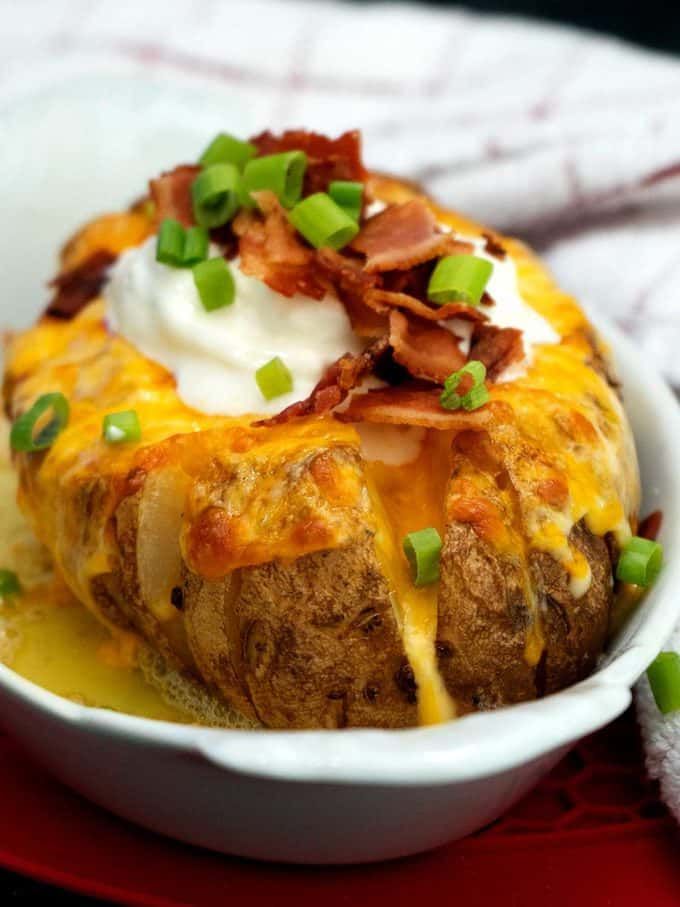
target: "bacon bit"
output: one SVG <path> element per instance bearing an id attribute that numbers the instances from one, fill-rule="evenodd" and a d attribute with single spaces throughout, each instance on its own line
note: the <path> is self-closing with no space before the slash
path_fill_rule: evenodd
<path id="1" fill-rule="evenodd" d="M 433 262 L 426 262 L 404 271 L 395 270 L 381 273 L 381 288 L 396 293 L 404 293 L 427 303 L 427 288 L 433 269 Z"/>
<path id="2" fill-rule="evenodd" d="M 321 191 L 326 191 L 330 182 L 336 180 L 344 180 L 365 182 L 367 174 L 361 159 L 361 148 L 360 133 L 356 131 L 345 132 L 336 139 L 331 139 L 321 134 L 299 130 L 289 130 L 278 136 L 266 131 L 249 140 L 257 146 L 259 155 L 266 155 L 299 149 L 307 154 L 308 164 L 305 176 L 303 192 L 306 195 Z"/>
<path id="3" fill-rule="evenodd" d="M 315 299 L 322 299 L 328 290 L 328 284 L 316 270 L 314 252 L 302 244 L 274 193 L 267 191 L 261 191 L 252 194 L 257 203 L 261 213 L 243 208 L 233 222 L 233 230 L 239 240 L 240 268 L 244 273 L 262 280 L 274 290 L 288 297 L 300 293 Z"/>
<path id="4" fill-rule="evenodd" d="M 317 264 L 322 274 L 329 280 L 345 307 L 354 331 L 358 336 L 368 338 L 379 338 L 388 332 L 387 318 L 365 304 L 363 297 L 367 291 L 376 285 L 377 276 L 365 273 L 359 260 L 341 254 L 329 248 L 321 248 L 316 253 Z"/>
<path id="5" fill-rule="evenodd" d="M 117 257 L 106 250 L 97 250 L 78 266 L 60 274 L 51 281 L 49 286 L 53 287 L 56 291 L 46 310 L 45 315 L 61 319 L 71 319 L 76 315 L 92 300 L 98 296 L 105 282 L 107 270 Z"/>
<path id="6" fill-rule="evenodd" d="M 433 321 L 446 320 L 454 318 L 481 323 L 487 321 L 487 316 L 477 308 L 461 302 L 451 302 L 441 306 L 431 307 L 418 299 L 407 294 L 377 289 L 366 292 L 365 303 L 379 313 L 388 312 L 390 308 L 405 309 L 422 318 Z"/>
<path id="7" fill-rule="evenodd" d="M 654 541 L 658 538 L 663 519 L 663 514 L 661 510 L 656 510 L 643 519 L 639 524 L 637 534 L 640 537 Z"/>
<path id="8" fill-rule="evenodd" d="M 174 218 L 185 226 L 194 225 L 193 208 L 191 198 L 191 185 L 201 169 L 198 165 L 181 165 L 170 171 L 165 172 L 159 177 L 149 182 L 151 196 L 155 205 L 157 223 L 166 218 Z"/>
<path id="9" fill-rule="evenodd" d="M 445 254 L 468 252 L 472 249 L 471 244 L 457 241 L 451 236 L 439 231 L 434 214 L 423 200 L 417 198 L 404 203 L 390 206 L 367 221 L 351 244 L 351 248 L 366 255 L 367 259 L 365 267 L 368 272 L 399 270 L 408 270 L 414 266 Z"/>
<path id="10" fill-rule="evenodd" d="M 323 415 L 344 401 L 351 390 L 355 388 L 363 377 L 372 370 L 379 358 L 385 354 L 389 346 L 388 337 L 381 337 L 358 355 L 347 353 L 330 366 L 307 399 L 294 403 L 272 418 L 252 423 L 258 427 L 286 423 L 294 419 L 312 415 Z"/>
<path id="11" fill-rule="evenodd" d="M 464 431 L 469 430 L 484 430 L 494 420 L 502 405 L 491 403 L 471 412 L 445 410 L 440 403 L 440 392 L 403 386 L 376 389 L 353 397 L 347 409 L 334 415 L 341 422 L 359 422 L 364 421 L 385 424 L 412 425 L 442 430 Z"/>
<path id="12" fill-rule="evenodd" d="M 485 251 L 489 254 L 501 260 L 505 259 L 507 255 L 505 248 L 497 237 L 490 233 L 484 232 L 482 235 L 485 242 Z"/>
<path id="13" fill-rule="evenodd" d="M 427 380 L 443 385 L 446 378 L 465 364 L 466 358 L 459 348 L 458 339 L 450 331 L 439 325 L 412 315 L 408 317 L 395 308 L 390 314 L 390 342 L 395 360 L 406 368 L 413 377 Z"/>
<path id="14" fill-rule="evenodd" d="M 481 324 L 474 327 L 468 359 L 481 361 L 487 369 L 487 378 L 493 381 L 513 362 L 521 360 L 524 355 L 524 349 L 521 330 L 513 328 L 500 328 L 496 326 L 487 324 Z"/>

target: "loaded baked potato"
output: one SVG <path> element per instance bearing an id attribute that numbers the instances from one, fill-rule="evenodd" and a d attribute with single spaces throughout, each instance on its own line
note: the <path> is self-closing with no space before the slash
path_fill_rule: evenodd
<path id="1" fill-rule="evenodd" d="M 273 728 L 414 725 L 542 696 L 587 676 L 605 644 L 614 595 L 616 560 L 638 526 L 639 484 L 635 448 L 606 353 L 577 303 L 562 292 L 527 247 L 432 204 L 415 186 L 364 171 L 355 132 L 334 139 L 291 131 L 279 137 L 265 133 L 246 143 L 219 136 L 198 165 L 183 165 L 151 182 L 150 195 L 125 213 L 105 216 L 84 227 L 65 245 L 51 303 L 37 324 L 8 343 L 4 384 L 22 507 L 70 588 L 116 634 L 144 640 L 252 720 Z"/>

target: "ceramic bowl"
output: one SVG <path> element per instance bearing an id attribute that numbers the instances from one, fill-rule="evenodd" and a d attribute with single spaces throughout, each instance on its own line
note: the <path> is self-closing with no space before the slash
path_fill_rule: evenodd
<path id="1" fill-rule="evenodd" d="M 663 541 L 668 563 L 654 589 L 621 633 L 611 643 L 597 673 L 575 687 L 544 699 L 434 727 L 396 731 L 356 730 L 301 732 L 215 730 L 153 721 L 78 705 L 49 693 L 0 665 L 0 721 L 33 755 L 64 782 L 103 807 L 162 834 L 227 853 L 300 863 L 347 863 L 397 857 L 431 848 L 485 826 L 520 798 L 581 737 L 605 725 L 628 707 L 633 683 L 666 641 L 680 608 L 680 471 L 676 466 L 680 440 L 680 414 L 675 399 L 631 344 L 605 324 L 602 330 L 613 345 L 638 446 L 645 492 L 644 512 L 660 507 L 664 510 Z M 109 72 L 80 77 L 43 78 L 40 90 L 25 88 L 11 103 L 0 103 L 0 195 L 3 199 L 0 326 L 26 326 L 44 305 L 43 281 L 54 271 L 52 255 L 65 235 L 104 207 L 118 208 L 131 187 L 182 157 L 188 158 L 227 122 L 236 134 L 253 132 L 249 109 L 209 85 Z M 31 199 L 26 198 L 25 168 L 31 170 Z"/>
<path id="2" fill-rule="evenodd" d="M 48 769 L 87 798 L 132 821 L 166 835 L 225 853 L 298 863 L 350 863 L 398 857 L 431 848 L 484 827 L 520 798 L 577 740 L 611 721 L 630 704 L 632 685 L 666 641 L 680 611 L 680 475 L 676 457 L 680 446 L 680 411 L 673 396 L 631 343 L 610 327 L 605 327 L 623 382 L 624 397 L 637 442 L 645 494 L 643 512 L 662 507 L 666 565 L 656 585 L 608 649 L 596 673 L 578 685 L 538 701 L 469 716 L 440 726 L 403 730 L 246 731 L 211 729 L 153 721 L 79 705 L 51 694 L 0 665 L 0 713 L 3 725 Z"/>

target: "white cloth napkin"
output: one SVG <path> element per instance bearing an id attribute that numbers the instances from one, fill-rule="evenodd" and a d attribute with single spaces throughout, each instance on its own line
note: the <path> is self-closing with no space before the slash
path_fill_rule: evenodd
<path id="1" fill-rule="evenodd" d="M 441 11 L 396 4 L 357 6 L 320 2 L 152 0 L 112 3 L 108 0 L 0 0 L 0 118 L 2 101 L 26 90 L 27 83 L 48 84 L 66 69 L 78 73 L 132 71 L 165 79 L 202 79 L 230 110 L 239 104 L 255 130 L 297 125 L 331 133 L 361 127 L 368 165 L 419 180 L 444 203 L 528 238 L 548 260 L 564 288 L 606 313 L 628 332 L 675 386 L 680 386 L 680 61 L 591 34 L 514 18 L 477 16 L 462 10 Z M 680 718 L 661 719 L 643 680 L 637 695 L 651 773 L 661 779 L 663 794 L 680 819 Z M 107 97 L 92 100 L 107 116 Z M 671 642 L 680 651 L 679 631 Z M 201 116 L 196 107 L 185 116 Z"/>

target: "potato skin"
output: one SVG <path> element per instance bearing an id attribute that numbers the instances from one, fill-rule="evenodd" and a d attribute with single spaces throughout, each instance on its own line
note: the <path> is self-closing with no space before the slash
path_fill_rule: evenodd
<path id="1" fill-rule="evenodd" d="M 274 562 L 240 570 L 221 581 L 210 582 L 192 574 L 187 583 L 186 625 L 190 645 L 202 674 L 233 704 L 250 717 L 272 728 L 361 726 L 398 727 L 416 723 L 415 701 L 398 683 L 405 660 L 385 582 L 374 556 L 372 534 L 365 529 L 360 538 L 348 547 L 305 555 L 290 563 Z"/>
<path id="2" fill-rule="evenodd" d="M 500 555 L 469 526 L 452 521 L 447 529 L 443 552 L 437 640 L 438 664 L 448 690 L 463 713 L 479 709 L 490 709 L 543 696 L 576 682 L 591 673 L 605 642 L 613 596 L 611 563 L 606 543 L 579 524 L 571 531 L 570 542 L 584 554 L 591 568 L 592 580 L 588 591 L 576 600 L 570 592 L 567 573 L 550 554 L 534 551 L 529 555 L 529 571 L 544 641 L 543 653 L 535 665 L 525 659 L 527 636 L 533 622 L 532 612 L 526 601 L 523 579 L 518 559 Z"/>
<path id="3" fill-rule="evenodd" d="M 175 597 L 178 604 L 175 616 L 160 621 L 143 598 L 138 573 L 140 509 L 143 505 L 144 486 L 121 501 L 116 512 L 116 532 L 120 553 L 121 575 L 109 577 L 105 587 L 131 625 L 175 666 L 193 673 L 249 719 L 273 728 L 299 728 L 359 726 L 399 727 L 417 724 L 416 700 L 408 681 L 409 669 L 390 600 L 388 586 L 378 564 L 363 482 L 350 532 L 339 547 L 235 569 L 220 579 L 208 579 L 182 564 L 183 579 Z M 351 465 L 362 479 L 359 455 L 338 448 L 315 451 L 314 457 L 290 462 L 288 482 L 275 491 L 292 499 L 310 470 L 318 475 L 317 462 Z M 229 485 L 202 490 L 212 500 L 217 493 L 227 506 L 230 495 Z M 308 499 L 307 519 L 323 516 Z"/>

